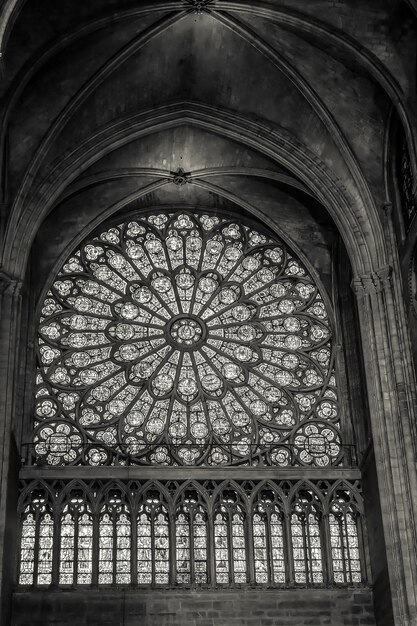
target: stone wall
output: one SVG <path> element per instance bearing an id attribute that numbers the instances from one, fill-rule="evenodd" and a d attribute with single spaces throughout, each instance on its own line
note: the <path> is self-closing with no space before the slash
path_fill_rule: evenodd
<path id="1" fill-rule="evenodd" d="M 250 626 L 374 626 L 372 592 L 367 588 L 341 588 L 337 589 L 304 589 L 256 590 L 252 589 L 232 590 L 161 590 L 111 591 L 104 589 L 97 591 L 20 592 L 14 594 L 12 626 L 45 626 L 49 624 L 56 626 Z"/>

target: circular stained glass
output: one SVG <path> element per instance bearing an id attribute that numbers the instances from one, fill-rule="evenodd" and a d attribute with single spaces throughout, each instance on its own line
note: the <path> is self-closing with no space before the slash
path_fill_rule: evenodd
<path id="1" fill-rule="evenodd" d="M 333 366 L 332 330 L 323 298 L 305 267 L 276 235 L 225 216 L 181 212 L 137 217 L 92 236 L 66 261 L 47 294 L 42 308 L 38 338 L 38 367 L 35 418 L 35 451 L 44 462 L 54 464 L 108 464 L 110 459 L 137 464 L 206 464 L 250 464 L 255 463 L 316 465 L 335 464 L 341 460 L 337 394 Z"/>

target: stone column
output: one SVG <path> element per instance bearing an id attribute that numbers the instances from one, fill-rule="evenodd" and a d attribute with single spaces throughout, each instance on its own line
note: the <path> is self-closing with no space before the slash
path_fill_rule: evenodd
<path id="1" fill-rule="evenodd" d="M 413 369 L 400 285 L 400 275 L 394 275 L 391 266 L 386 266 L 372 273 L 354 279 L 352 285 L 357 298 L 362 340 L 371 423 L 374 445 L 385 541 L 392 597 L 395 626 L 411 626 L 417 624 L 417 489 L 415 418 L 416 413 Z"/>
<path id="2" fill-rule="evenodd" d="M 20 327 L 21 297 L 21 282 L 0 270 L 0 565 L 0 624 L 10 624 L 10 616 L 11 596 L 15 573 L 16 519 L 16 509 L 18 494 L 18 480 L 19 458 L 12 434 L 13 430 L 13 419 L 18 418 L 15 414 L 16 398 L 16 373 L 18 362 Z"/>

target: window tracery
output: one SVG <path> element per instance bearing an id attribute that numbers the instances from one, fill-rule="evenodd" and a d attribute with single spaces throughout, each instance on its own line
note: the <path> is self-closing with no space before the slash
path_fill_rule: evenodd
<path id="1" fill-rule="evenodd" d="M 34 444 L 36 463 L 53 465 L 84 464 L 95 466 L 116 463 L 174 465 L 302 465 L 322 467 L 339 464 L 342 456 L 331 322 L 322 296 L 306 268 L 277 236 L 225 217 L 185 212 L 149 215 L 114 226 L 88 239 L 64 264 L 43 302 L 38 339 L 38 359 Z"/>

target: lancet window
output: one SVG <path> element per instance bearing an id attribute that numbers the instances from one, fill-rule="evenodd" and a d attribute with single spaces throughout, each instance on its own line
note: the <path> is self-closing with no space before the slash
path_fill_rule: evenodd
<path id="1" fill-rule="evenodd" d="M 307 490 L 301 490 L 297 495 L 294 501 L 291 517 L 291 534 L 295 581 L 297 583 L 323 583 L 322 547 L 322 540 L 320 528 L 320 508 L 318 500 L 314 492 Z"/>
<path id="2" fill-rule="evenodd" d="M 248 580 L 246 546 L 246 515 L 237 493 L 231 490 L 225 490 L 220 496 L 214 515 L 214 535 L 216 580 L 217 584 L 246 583 Z"/>
<path id="3" fill-rule="evenodd" d="M 99 571 L 98 580 L 99 584 L 130 584 L 131 580 L 131 518 L 129 508 L 123 501 L 118 493 L 114 493 L 108 495 L 108 500 L 101 509 L 99 519 L 99 553 L 98 557 L 99 567 Z"/>
<path id="4" fill-rule="evenodd" d="M 208 580 L 208 540 L 207 513 L 204 505 L 201 501 L 201 497 L 195 489 L 183 493 L 181 504 L 177 508 L 175 519 L 176 563 L 176 583 L 181 584 L 188 584 L 192 581 L 197 584 L 206 584 Z"/>
<path id="5" fill-rule="evenodd" d="M 89 505 L 84 502 L 83 494 L 73 493 L 70 498 L 68 503 L 64 505 L 59 527 L 60 535 L 59 583 L 62 585 L 85 584 L 92 584 L 92 578 L 93 523 L 91 509 Z"/>
<path id="6" fill-rule="evenodd" d="M 156 490 L 149 490 L 139 508 L 137 519 L 137 575 L 139 584 L 145 584 L 168 585 L 170 581 L 170 528 L 168 512 L 160 493 Z"/>
<path id="7" fill-rule="evenodd" d="M 286 573 L 285 538 L 285 529 L 282 509 L 275 493 L 270 489 L 265 489 L 260 493 L 254 506 L 252 519 L 253 531 L 255 582 L 261 584 L 284 584 L 287 578 Z"/>
<path id="8" fill-rule="evenodd" d="M 337 583 L 353 583 L 362 581 L 359 539 L 359 533 L 360 517 L 355 502 L 352 502 L 351 494 L 345 489 L 337 491 L 330 505 L 329 516 L 329 521 L 332 561 L 333 581 Z"/>
<path id="9" fill-rule="evenodd" d="M 52 583 L 52 567 L 54 536 L 54 525 L 51 505 L 45 492 L 35 490 L 31 495 L 31 500 L 25 507 L 22 518 L 21 535 L 20 566 L 19 585 L 48 585 Z"/>

